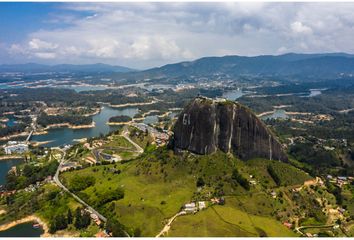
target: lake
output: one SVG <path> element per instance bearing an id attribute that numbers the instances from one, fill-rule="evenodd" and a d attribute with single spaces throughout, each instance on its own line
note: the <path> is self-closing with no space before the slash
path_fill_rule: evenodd
<path id="1" fill-rule="evenodd" d="M 97 85 L 57 85 L 52 87 L 58 88 L 62 88 L 75 90 L 77 92 L 88 91 L 92 91 L 105 90 L 109 88 L 107 86 Z"/>
<path id="2" fill-rule="evenodd" d="M 262 120 L 273 119 L 286 119 L 290 117 L 286 114 L 285 110 L 281 109 L 276 109 L 274 113 L 262 116 L 261 118 Z"/>
<path id="3" fill-rule="evenodd" d="M 146 116 L 143 122 L 146 124 L 152 124 L 158 122 L 158 116 L 156 115 L 149 115 L 151 116 Z"/>
<path id="4" fill-rule="evenodd" d="M 313 97 L 321 94 L 322 93 L 321 90 L 323 89 L 310 89 L 310 95 L 309 93 L 308 97 Z"/>
<path id="5" fill-rule="evenodd" d="M 7 172 L 11 169 L 11 167 L 21 163 L 24 160 L 18 159 L 14 159 L 10 160 L 0 160 L 0 185 L 1 185 L 5 184 L 6 176 Z"/>
<path id="6" fill-rule="evenodd" d="M 227 91 L 223 93 L 222 97 L 233 101 L 243 96 L 244 94 L 245 93 L 241 91 L 243 90 L 237 89 L 231 91 Z"/>
<path id="7" fill-rule="evenodd" d="M 25 223 L 19 224 L 15 226 L 4 231 L 0 231 L 0 237 L 40 237 L 40 235 L 44 233 L 44 230 L 41 228 L 33 228 L 33 222 L 29 222 Z"/>
<path id="8" fill-rule="evenodd" d="M 94 128 L 79 129 L 61 128 L 57 128 L 48 130 L 48 134 L 42 135 L 33 136 L 30 141 L 41 141 L 39 142 L 48 141 L 52 141 L 49 143 L 42 146 L 48 147 L 52 147 L 75 143 L 75 139 L 80 139 L 84 138 L 97 137 L 101 134 L 106 134 L 119 128 L 119 126 L 111 126 L 107 125 L 109 118 L 115 116 L 120 115 L 124 115 L 132 117 L 138 112 L 138 108 L 131 108 L 117 109 L 106 106 L 104 106 L 100 113 L 92 117 L 95 124 Z"/>
<path id="9" fill-rule="evenodd" d="M 9 120 L 9 121 L 6 122 L 6 126 L 10 127 L 14 126 L 16 121 L 14 117 L 11 115 L 12 116 L 8 116 Z"/>

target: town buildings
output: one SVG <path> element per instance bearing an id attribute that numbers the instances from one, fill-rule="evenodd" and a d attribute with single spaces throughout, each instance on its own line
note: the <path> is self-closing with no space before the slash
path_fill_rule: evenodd
<path id="1" fill-rule="evenodd" d="M 8 155 L 16 153 L 20 154 L 25 152 L 28 151 L 28 144 L 24 143 L 26 142 L 9 141 L 4 147 L 5 154 L 9 154 Z"/>

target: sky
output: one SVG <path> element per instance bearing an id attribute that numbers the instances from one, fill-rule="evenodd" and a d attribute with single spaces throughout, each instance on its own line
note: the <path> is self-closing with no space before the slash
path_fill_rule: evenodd
<path id="1" fill-rule="evenodd" d="M 276 55 L 290 52 L 307 53 L 341 52 L 354 53 L 354 3 L 263 3 L 259 2 L 177 3 L 120 3 L 71 3 L 67 2 L 57 3 L 10 3 L 0 2 L 0 64 L 8 64 L 33 62 L 45 64 L 56 64 L 65 63 L 78 64 L 101 63 L 125 66 L 138 69 L 144 69 L 182 61 L 188 61 L 207 56 L 241 55 L 250 56 L 269 54 Z"/>

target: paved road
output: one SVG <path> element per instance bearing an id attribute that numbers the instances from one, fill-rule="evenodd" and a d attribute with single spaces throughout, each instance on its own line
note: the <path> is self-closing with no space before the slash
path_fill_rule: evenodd
<path id="1" fill-rule="evenodd" d="M 129 134 L 129 132 L 127 126 L 125 126 L 122 132 L 122 136 L 126 139 L 132 144 L 134 145 L 137 150 L 137 152 L 141 154 L 141 153 L 145 152 L 144 151 L 140 146 L 130 139 Z"/>
<path id="2" fill-rule="evenodd" d="M 59 176 L 60 170 L 65 161 L 66 152 L 63 152 L 63 155 L 56 172 L 54 178 L 54 182 L 61 188 L 68 193 L 75 199 L 80 203 L 85 206 L 88 210 L 97 215 L 100 220 L 105 223 L 107 222 L 107 218 L 102 215 L 88 204 L 80 198 L 75 194 L 65 187 L 60 181 Z M 123 230 L 127 238 L 131 236 L 124 230 Z"/>
<path id="3" fill-rule="evenodd" d="M 54 180 L 57 185 L 65 191 L 67 192 L 74 198 L 83 205 L 89 210 L 93 213 L 97 215 L 101 221 L 106 222 L 107 220 L 106 218 L 80 198 L 75 194 L 71 192 L 60 182 L 59 177 L 60 170 L 65 161 L 66 152 L 64 152 L 64 153 L 61 160 L 54 177 Z"/>

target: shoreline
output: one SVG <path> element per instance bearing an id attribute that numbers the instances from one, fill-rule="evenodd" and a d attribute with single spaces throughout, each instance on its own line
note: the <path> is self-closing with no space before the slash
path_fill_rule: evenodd
<path id="1" fill-rule="evenodd" d="M 303 115 L 307 116 L 312 115 L 312 113 L 306 112 L 292 112 L 285 111 L 283 112 L 287 115 Z M 273 114 L 278 110 L 280 109 L 279 107 L 277 108 L 272 111 L 263 112 L 259 114 L 257 114 L 257 117 L 262 117 Z M 282 107 L 285 105 L 280 106 Z"/>
<path id="2" fill-rule="evenodd" d="M 77 129 L 94 128 L 95 126 L 95 122 L 90 123 L 92 124 L 82 125 L 72 125 L 68 123 L 64 123 L 52 124 L 48 125 L 43 129 L 44 131 L 39 132 L 43 135 L 48 133 L 47 130 L 58 128 L 62 128 L 66 127 L 72 129 Z"/>
<path id="3" fill-rule="evenodd" d="M 43 141 L 31 142 L 31 145 L 36 147 L 50 143 L 54 141 L 55 140 L 50 140 L 46 141 Z"/>
<path id="4" fill-rule="evenodd" d="M 96 125 L 94 121 L 90 124 L 84 125 L 72 125 L 68 123 L 64 123 L 54 124 L 49 125 L 41 130 L 37 132 L 34 132 L 33 135 L 44 135 L 48 134 L 48 130 L 58 128 L 62 128 L 66 127 L 72 129 L 81 129 L 94 128 Z M 26 137 L 31 133 L 27 132 L 21 132 L 23 133 L 19 133 L 6 136 L 0 138 L 0 141 L 8 141 L 14 138 L 21 137 Z"/>
<path id="5" fill-rule="evenodd" d="M 108 103 L 108 106 L 114 108 L 118 108 L 131 107 L 142 106 L 147 105 L 151 105 L 155 103 L 158 103 L 156 102 L 158 101 L 154 100 L 150 102 L 135 103 L 131 103 L 121 104 L 113 105 L 110 103 Z"/>
<path id="6" fill-rule="evenodd" d="M 92 113 L 82 114 L 82 116 L 89 117 L 89 116 L 93 116 L 99 114 L 102 109 L 102 107 L 97 107 L 99 108 L 94 108 L 94 111 Z M 60 113 L 50 114 L 48 114 L 48 109 L 46 109 L 45 113 L 49 116 L 57 116 L 61 115 Z M 51 108 L 51 110 L 54 109 L 52 110 L 61 109 L 58 107 L 54 107 L 56 108 Z M 75 108 L 69 108 L 71 107 L 67 108 L 66 109 L 70 110 Z"/>
<path id="7" fill-rule="evenodd" d="M 110 126 L 119 125 L 128 125 L 134 123 L 134 121 L 130 121 L 126 122 L 107 122 L 106 124 Z"/>
<path id="8" fill-rule="evenodd" d="M 19 133 L 16 133 L 11 135 L 5 136 L 0 138 L 0 141 L 4 141 L 13 139 L 14 138 L 21 137 L 25 137 L 30 134 L 28 133 L 30 132 L 23 132 Z"/>
<path id="9" fill-rule="evenodd" d="M 19 155 L 8 155 L 10 156 L 4 155 L 6 156 L 0 156 L 0 161 L 14 160 L 18 159 L 22 159 L 25 158 Z"/>
<path id="10" fill-rule="evenodd" d="M 0 231 L 4 231 L 16 226 L 17 225 L 25 223 L 34 221 L 38 222 L 41 226 L 44 232 L 41 236 L 42 237 L 50 237 L 48 225 L 40 218 L 37 216 L 33 214 L 26 217 L 7 223 L 0 225 Z"/>

